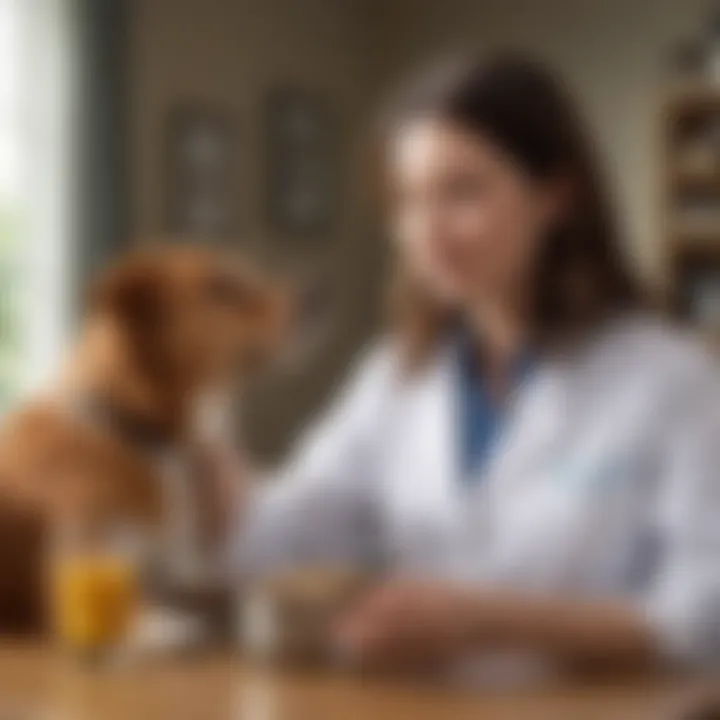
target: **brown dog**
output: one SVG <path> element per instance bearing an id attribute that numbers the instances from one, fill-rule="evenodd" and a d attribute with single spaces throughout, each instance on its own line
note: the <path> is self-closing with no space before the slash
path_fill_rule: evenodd
<path id="1" fill-rule="evenodd" d="M 208 420 L 208 398 L 230 398 L 231 387 L 244 370 L 276 349 L 286 326 L 288 305 L 285 292 L 255 271 L 204 248 L 164 248 L 133 255 L 102 276 L 93 292 L 82 334 L 58 386 L 51 394 L 26 405 L 8 418 L 0 437 L 0 631 L 39 631 L 43 625 L 42 582 L 49 532 L 56 523 L 71 522 L 101 526 L 118 520 L 163 521 L 169 512 L 162 467 L 168 457 L 179 457 L 199 439 L 199 434 L 213 432 L 224 423 Z"/>

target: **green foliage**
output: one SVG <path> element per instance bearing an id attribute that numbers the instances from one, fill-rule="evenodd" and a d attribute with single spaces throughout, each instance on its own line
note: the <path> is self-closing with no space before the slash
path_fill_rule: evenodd
<path id="1" fill-rule="evenodd" d="M 0 409 L 6 406 L 17 393 L 22 361 L 21 314 L 20 302 L 21 278 L 20 266 L 18 261 L 22 235 L 19 214 L 0 199 Z"/>

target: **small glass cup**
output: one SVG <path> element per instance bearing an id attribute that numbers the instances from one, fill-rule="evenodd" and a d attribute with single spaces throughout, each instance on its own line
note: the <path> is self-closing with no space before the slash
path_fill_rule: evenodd
<path id="1" fill-rule="evenodd" d="M 49 594 L 51 616 L 56 636 L 61 645 L 80 658 L 91 663 L 111 661 L 127 645 L 140 607 L 140 580 L 138 547 L 131 534 L 124 532 L 89 533 L 65 530 L 56 539 L 50 572 Z"/>

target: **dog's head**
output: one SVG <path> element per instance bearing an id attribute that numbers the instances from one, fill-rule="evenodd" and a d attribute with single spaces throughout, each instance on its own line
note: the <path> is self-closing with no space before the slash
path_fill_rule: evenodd
<path id="1" fill-rule="evenodd" d="M 226 253 L 205 248 L 164 246 L 160 248 L 141 251 L 129 256 L 100 277 L 91 294 L 90 312 L 112 320 L 121 329 L 144 373 L 152 382 L 177 385 L 194 390 L 229 383 L 274 353 L 282 342 L 290 312 L 289 295 L 281 284 L 273 280 L 248 263 Z"/>

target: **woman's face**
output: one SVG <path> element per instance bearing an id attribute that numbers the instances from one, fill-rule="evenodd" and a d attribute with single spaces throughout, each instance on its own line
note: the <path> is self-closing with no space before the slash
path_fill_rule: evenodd
<path id="1" fill-rule="evenodd" d="M 409 122 L 395 134 L 390 154 L 390 169 L 394 200 L 392 215 L 393 230 L 404 265 L 437 299 L 462 306 L 515 291 L 528 277 L 540 243 L 549 223 L 553 222 L 560 204 L 558 189 L 534 180 L 488 139 L 445 121 L 424 119 Z"/>

